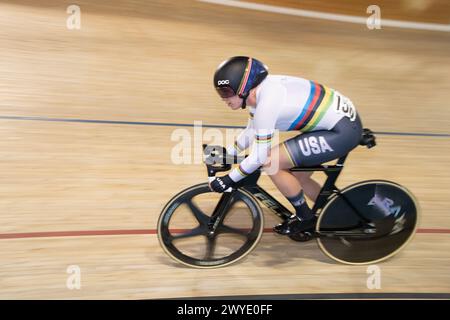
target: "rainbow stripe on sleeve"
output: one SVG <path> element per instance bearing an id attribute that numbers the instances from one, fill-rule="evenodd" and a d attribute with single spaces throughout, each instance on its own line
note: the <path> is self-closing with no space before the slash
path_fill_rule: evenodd
<path id="1" fill-rule="evenodd" d="M 239 167 L 237 169 L 238 172 L 241 176 L 245 177 L 249 175 L 250 173 L 245 171 L 240 164 Z"/>
<path id="2" fill-rule="evenodd" d="M 274 134 L 271 134 L 267 135 L 256 135 L 256 143 L 271 143 L 273 135 Z"/>

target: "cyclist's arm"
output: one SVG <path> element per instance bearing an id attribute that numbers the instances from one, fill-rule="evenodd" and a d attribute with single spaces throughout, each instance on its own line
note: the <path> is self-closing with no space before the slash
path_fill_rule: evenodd
<path id="1" fill-rule="evenodd" d="M 278 116 L 280 108 L 277 107 L 282 103 L 283 103 L 286 95 L 285 88 L 281 86 L 271 87 L 271 91 L 261 92 L 257 109 L 254 118 L 254 137 L 255 137 L 251 151 L 249 155 L 239 166 L 239 167 L 230 172 L 230 178 L 235 182 L 239 181 L 255 171 L 266 162 L 270 153 L 272 140 L 275 130 L 275 126 Z"/>
<path id="2" fill-rule="evenodd" d="M 252 143 L 255 137 L 253 125 L 253 119 L 250 117 L 248 121 L 247 126 L 238 136 L 234 143 L 234 144 L 227 146 L 227 153 L 234 156 L 237 155 L 248 148 Z"/>

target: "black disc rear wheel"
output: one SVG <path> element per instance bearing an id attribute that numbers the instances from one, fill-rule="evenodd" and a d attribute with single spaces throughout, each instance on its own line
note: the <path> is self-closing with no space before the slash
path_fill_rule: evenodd
<path id="1" fill-rule="evenodd" d="M 346 188 L 328 201 L 319 218 L 316 228 L 318 236 L 317 240 L 322 251 L 334 260 L 348 264 L 371 264 L 387 259 L 399 252 L 411 239 L 415 232 L 418 224 L 419 206 L 412 193 L 405 188 L 395 183 L 381 180 L 373 180 L 361 182 Z"/>

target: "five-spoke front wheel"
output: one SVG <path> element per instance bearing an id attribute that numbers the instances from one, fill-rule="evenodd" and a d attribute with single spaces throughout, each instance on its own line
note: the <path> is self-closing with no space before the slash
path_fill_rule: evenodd
<path id="1" fill-rule="evenodd" d="M 158 237 L 162 247 L 170 257 L 179 262 L 192 267 L 203 268 L 214 268 L 228 265 L 242 259 L 254 249 L 263 234 L 263 214 L 258 204 L 251 194 L 241 189 L 235 191 L 231 194 L 218 194 L 210 191 L 208 184 L 204 183 L 190 187 L 176 195 L 162 210 L 158 223 Z M 211 218 L 221 197 L 226 197 L 228 202 L 224 211 L 217 220 Z"/>

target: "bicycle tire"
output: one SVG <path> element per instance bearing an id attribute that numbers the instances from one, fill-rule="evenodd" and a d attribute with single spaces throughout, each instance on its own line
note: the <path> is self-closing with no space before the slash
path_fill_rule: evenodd
<path id="1" fill-rule="evenodd" d="M 412 239 L 417 229 L 420 212 L 420 207 L 414 195 L 406 188 L 396 183 L 385 180 L 369 180 L 356 183 L 345 188 L 338 194 L 331 197 L 320 214 L 316 227 L 317 241 L 320 248 L 328 257 L 341 263 L 353 265 L 361 265 L 377 263 L 389 259 L 403 249 Z M 360 213 L 356 215 L 354 208 Z"/>
<path id="2" fill-rule="evenodd" d="M 227 266 L 240 260 L 247 256 L 256 246 L 260 239 L 263 233 L 264 222 L 262 210 L 254 197 L 248 191 L 241 189 L 236 190 L 233 196 L 236 202 L 241 201 L 245 203 L 248 207 L 253 225 L 248 234 L 248 238 L 240 248 L 229 255 L 221 258 L 201 259 L 192 257 L 180 251 L 173 243 L 174 237 L 169 230 L 170 221 L 176 210 L 190 198 L 191 199 L 198 195 L 206 194 L 211 192 L 207 183 L 195 185 L 180 192 L 171 199 L 162 210 L 158 221 L 157 228 L 158 238 L 161 246 L 167 255 L 176 261 L 187 266 L 197 268 L 215 268 Z M 198 236 L 203 236 L 207 237 L 206 233 L 199 230 Z M 198 228 L 201 227 L 200 221 Z"/>

